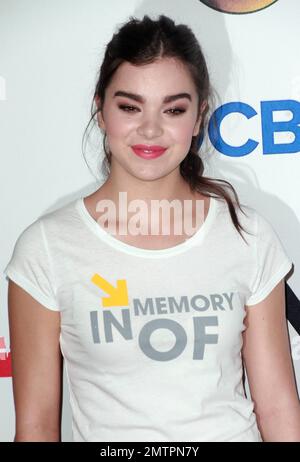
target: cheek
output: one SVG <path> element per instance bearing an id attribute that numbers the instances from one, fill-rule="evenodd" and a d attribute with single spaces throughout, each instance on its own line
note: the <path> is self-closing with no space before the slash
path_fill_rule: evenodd
<path id="1" fill-rule="evenodd" d="M 135 128 L 135 124 L 133 120 L 128 119 L 118 112 L 113 112 L 108 114 L 106 120 L 106 129 L 108 136 L 112 139 L 124 139 Z"/>
<path id="2" fill-rule="evenodd" d="M 172 131 L 172 137 L 173 141 L 181 145 L 189 145 L 191 141 L 191 137 L 193 136 L 193 132 L 194 126 L 192 121 L 188 119 L 182 119 L 182 120 L 172 126 L 171 133 Z"/>

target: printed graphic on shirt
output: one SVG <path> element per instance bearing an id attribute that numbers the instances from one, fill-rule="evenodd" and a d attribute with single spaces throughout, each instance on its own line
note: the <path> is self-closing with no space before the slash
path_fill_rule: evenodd
<path id="1" fill-rule="evenodd" d="M 188 340 L 187 333 L 180 321 L 179 314 L 192 313 L 194 337 L 193 359 L 200 360 L 204 359 L 205 350 L 208 345 L 217 345 L 219 338 L 218 330 L 219 322 L 219 312 L 234 311 L 234 299 L 238 294 L 234 292 L 228 292 L 209 294 L 195 294 L 191 296 L 183 295 L 179 297 L 147 297 L 142 299 L 133 297 L 130 306 L 126 279 L 118 279 L 116 287 L 96 272 L 91 279 L 92 283 L 107 294 L 107 297 L 101 297 L 100 309 L 90 311 L 90 325 L 92 338 L 94 344 L 114 342 L 116 333 L 121 336 L 124 341 L 133 339 L 134 334 L 138 334 L 138 344 L 141 351 L 149 358 L 156 361 L 169 361 L 178 357 L 186 347 Z M 174 335 L 175 341 L 174 346 L 166 351 L 159 351 L 150 339 L 158 329 L 165 329 Z M 133 317 L 145 320 L 138 333 L 133 332 Z M 99 327 L 99 316 L 101 316 L 101 323 L 103 332 Z M 215 327 L 212 334 L 211 326 Z M 101 309 L 101 303 L 105 309 Z M 121 311 L 117 307 L 122 307 Z"/>

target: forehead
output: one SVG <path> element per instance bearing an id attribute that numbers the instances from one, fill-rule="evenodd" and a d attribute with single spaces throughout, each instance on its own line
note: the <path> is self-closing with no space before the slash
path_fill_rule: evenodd
<path id="1" fill-rule="evenodd" d="M 170 87 L 173 93 L 187 91 L 193 93 L 195 90 L 192 78 L 188 69 L 183 63 L 173 58 L 161 58 L 151 63 L 142 65 L 134 65 L 126 61 L 119 66 L 113 77 L 107 90 L 112 93 L 117 90 L 121 90 L 133 91 L 137 93 L 146 93 L 152 89 L 157 93 L 165 94 L 170 93 Z"/>

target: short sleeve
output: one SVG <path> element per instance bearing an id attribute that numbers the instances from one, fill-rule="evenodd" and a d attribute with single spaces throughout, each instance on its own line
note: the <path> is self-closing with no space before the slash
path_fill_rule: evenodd
<path id="1" fill-rule="evenodd" d="M 262 301 L 291 269 L 293 264 L 286 252 L 282 242 L 272 226 L 268 220 L 257 212 L 256 211 L 257 218 L 256 255 L 256 273 L 252 284 L 250 288 L 250 295 L 245 303 L 247 306 L 256 304 Z"/>
<path id="2" fill-rule="evenodd" d="M 4 270 L 4 274 L 20 286 L 40 303 L 47 308 L 54 311 L 60 311 L 56 299 L 56 292 L 53 279 L 52 265 L 48 249 L 42 222 L 40 218 L 25 228 L 18 238 L 15 244 L 11 258 Z"/>

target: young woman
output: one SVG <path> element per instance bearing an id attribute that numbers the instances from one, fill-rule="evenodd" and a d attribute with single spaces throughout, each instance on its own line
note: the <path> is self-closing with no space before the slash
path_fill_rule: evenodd
<path id="1" fill-rule="evenodd" d="M 104 135 L 106 181 L 92 194 L 79 198 L 56 210 L 41 216 L 26 228 L 18 239 L 5 273 L 10 278 L 8 296 L 16 423 L 15 441 L 60 441 L 62 357 L 64 361 L 69 386 L 73 441 L 300 441 L 300 411 L 292 365 L 285 314 L 284 277 L 293 266 L 271 224 L 253 208 L 241 205 L 232 186 L 227 182 L 202 176 L 204 165 L 198 150 L 199 139 L 206 125 L 211 87 L 205 60 L 199 44 L 189 28 L 162 15 L 157 20 L 132 18 L 120 28 L 107 46 L 93 100 L 92 113 Z M 193 231 L 178 232 L 178 224 L 194 223 L 199 222 Z M 165 234 L 160 227 L 174 205 L 171 223 Z M 244 365 L 252 396 L 247 398 L 244 388 Z M 162 200 L 162 220 L 151 208 Z M 159 233 L 149 233 L 149 226 L 159 227 Z"/>

